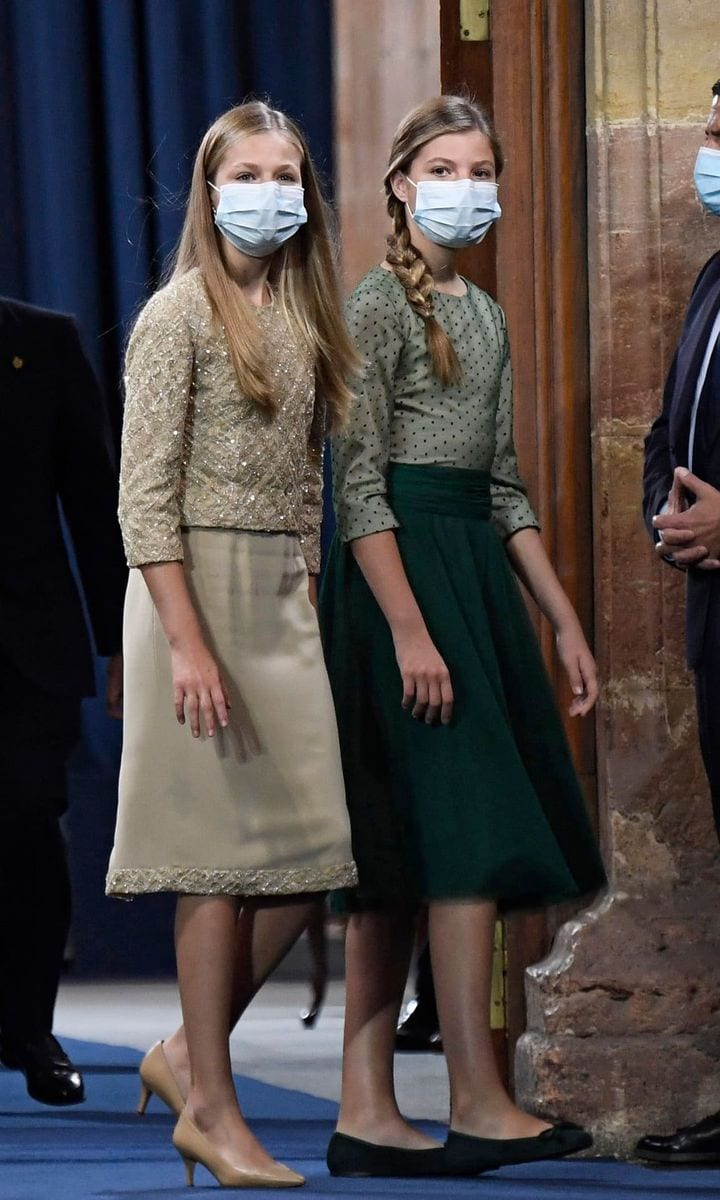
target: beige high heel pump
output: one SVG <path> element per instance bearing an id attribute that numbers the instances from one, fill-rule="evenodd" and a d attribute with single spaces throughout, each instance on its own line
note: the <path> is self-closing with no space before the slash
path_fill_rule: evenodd
<path id="1" fill-rule="evenodd" d="M 193 1186 L 195 1168 L 198 1162 L 211 1172 L 221 1186 L 232 1188 L 279 1188 L 298 1187 L 305 1183 L 304 1177 L 280 1163 L 276 1163 L 265 1171 L 247 1171 L 236 1168 L 225 1159 L 221 1151 L 217 1150 L 183 1111 L 173 1133 L 173 1144 L 184 1161 L 187 1186 Z"/>
<path id="2" fill-rule="evenodd" d="M 157 1041 L 146 1054 L 140 1064 L 139 1071 L 141 1083 L 141 1091 L 137 1111 L 138 1115 L 144 1115 L 151 1095 L 156 1094 L 177 1116 L 181 1114 L 185 1101 L 165 1055 L 162 1041 Z"/>

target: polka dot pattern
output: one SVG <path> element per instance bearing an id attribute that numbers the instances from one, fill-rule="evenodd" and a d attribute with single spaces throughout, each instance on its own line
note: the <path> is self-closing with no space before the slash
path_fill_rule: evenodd
<path id="1" fill-rule="evenodd" d="M 404 290 L 394 274 L 378 266 L 365 276 L 348 302 L 348 321 L 366 364 L 346 430 L 333 440 L 333 472 L 338 526 L 345 541 L 399 526 L 387 501 L 386 476 L 388 463 L 431 464 L 491 472 L 492 518 L 504 538 L 524 527 L 539 527 L 518 474 L 513 434 L 511 365 L 504 312 L 485 292 L 469 282 L 466 296 L 458 297 L 434 292 L 435 316 L 451 338 L 463 368 L 461 382 L 443 387 L 433 374 L 425 342 L 424 322 L 407 303 Z"/>

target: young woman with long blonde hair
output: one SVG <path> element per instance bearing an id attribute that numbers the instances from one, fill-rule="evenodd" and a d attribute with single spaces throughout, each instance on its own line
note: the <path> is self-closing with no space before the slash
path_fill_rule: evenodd
<path id="1" fill-rule="evenodd" d="M 560 901 L 589 892 L 605 877 L 541 656 L 513 571 L 519 575 L 556 631 L 558 650 L 573 687 L 572 715 L 588 714 L 597 697 L 596 669 L 579 622 L 547 558 L 517 467 L 513 443 L 511 369 L 504 312 L 485 292 L 456 273 L 457 249 L 479 242 L 500 214 L 497 181 L 504 159 L 487 114 L 466 99 L 445 95 L 413 109 L 397 130 L 384 182 L 393 229 L 384 261 L 361 280 L 349 304 L 350 325 L 367 365 L 347 428 L 334 440 L 333 461 L 339 530 L 320 599 L 323 635 L 338 719 L 360 888 L 348 895 L 347 1000 L 341 1109 L 327 1159 L 334 1174 L 404 1174 L 471 1173 L 502 1164 L 566 1154 L 590 1145 L 591 1137 L 576 1125 L 541 1121 L 514 1106 L 498 1075 L 489 1028 L 492 945 L 497 912 Z M 395 1100 L 392 1068 L 395 1028 L 408 967 L 415 911 L 425 902 L 442 1038 L 450 1078 L 451 1128 L 444 1151 L 404 1120 Z"/>
<path id="2" fill-rule="evenodd" d="M 327 428 L 340 429 L 351 401 L 347 381 L 358 360 L 342 318 L 326 209 L 304 138 L 292 120 L 262 102 L 231 108 L 208 129 L 196 157 L 184 228 L 169 281 L 150 299 L 134 327 L 127 353 L 120 514 L 130 571 L 125 618 L 125 731 L 116 837 L 107 879 L 108 894 L 122 896 L 161 891 L 177 892 L 176 944 L 183 1027 L 152 1049 L 141 1064 L 142 1110 L 154 1091 L 179 1115 L 173 1141 L 186 1163 L 188 1183 L 200 1161 L 226 1186 L 297 1186 L 303 1177 L 273 1160 L 246 1126 L 238 1106 L 230 1066 L 228 1033 L 258 988 L 297 938 L 326 890 L 355 880 L 335 721 L 314 608 L 314 575 L 319 569 L 323 437 Z"/>

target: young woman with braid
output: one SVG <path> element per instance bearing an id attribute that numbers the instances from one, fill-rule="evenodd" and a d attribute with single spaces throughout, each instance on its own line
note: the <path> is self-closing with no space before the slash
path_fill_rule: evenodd
<path id="1" fill-rule="evenodd" d="M 605 878 L 551 689 L 515 576 L 519 575 L 556 631 L 558 650 L 573 687 L 572 715 L 586 715 L 597 698 L 596 668 L 578 620 L 548 560 L 517 467 L 513 443 L 511 372 L 504 312 L 488 295 L 456 273 L 456 250 L 479 242 L 500 212 L 496 195 L 503 154 L 484 111 L 466 100 L 446 95 L 415 108 L 398 128 L 384 181 L 393 228 L 385 260 L 361 281 L 349 304 L 350 326 L 367 364 L 347 428 L 333 443 L 338 530 L 321 599 L 323 637 L 337 711 L 360 888 L 348 891 L 347 1001 L 341 1109 L 327 1159 L 334 1174 L 473 1174 L 488 1167 L 568 1154 L 592 1144 L 578 1125 L 546 1123 L 517 1109 L 500 1082 L 488 1027 L 493 933 L 497 912 L 557 902 L 598 888 Z M 405 1122 L 395 1101 L 392 1067 L 395 1028 L 410 955 L 414 913 L 428 904 L 430 942 L 442 1036 L 450 1078 L 451 1130 L 443 1148 Z"/>

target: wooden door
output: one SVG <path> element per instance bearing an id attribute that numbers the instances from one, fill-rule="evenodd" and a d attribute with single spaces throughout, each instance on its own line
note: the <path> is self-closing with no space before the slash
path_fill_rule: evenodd
<path id="1" fill-rule="evenodd" d="M 507 314 L 515 377 L 515 434 L 521 470 L 542 525 L 544 544 L 589 636 L 592 631 L 592 536 L 586 218 L 584 27 L 583 6 L 576 0 L 486 0 L 477 8 L 491 6 L 490 41 L 469 41 L 461 35 L 460 0 L 440 0 L 442 91 L 468 91 L 492 111 L 507 156 L 499 195 L 504 214 L 495 235 L 465 254 L 462 270 L 499 299 Z M 506 922 L 508 1044 L 510 1052 L 525 1023 L 524 968 L 544 955 L 560 916 L 554 911 L 548 915 L 524 916 Z M 591 813 L 597 813 L 594 722 L 591 717 L 584 722 L 566 720 L 566 727 Z M 535 615 L 544 656 L 564 712 L 571 698 L 556 656 L 552 629 Z"/>

